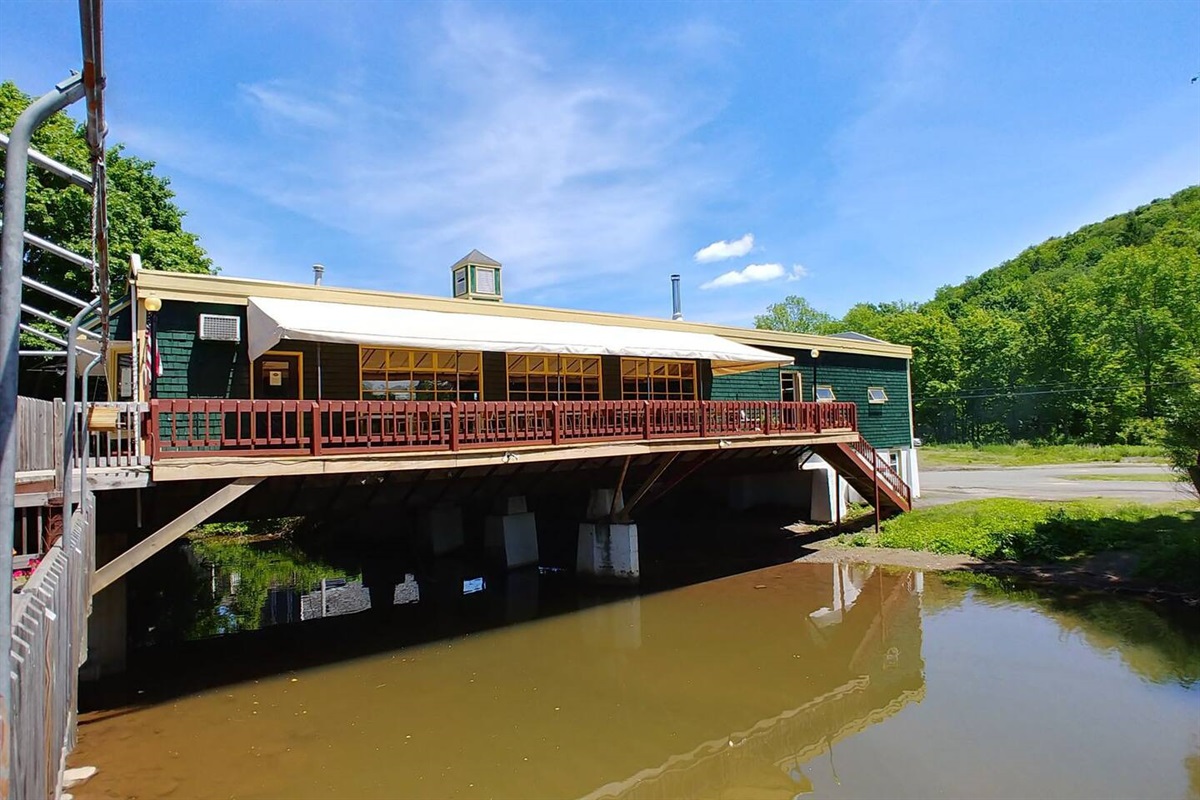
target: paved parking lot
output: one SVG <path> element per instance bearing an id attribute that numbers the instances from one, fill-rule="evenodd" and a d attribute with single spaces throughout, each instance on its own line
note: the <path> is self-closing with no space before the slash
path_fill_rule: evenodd
<path id="1" fill-rule="evenodd" d="M 1196 499 L 1188 484 L 1172 481 L 1121 479 L 1141 475 L 1171 476 L 1169 469 L 1163 465 L 1147 464 L 1084 463 L 1080 464 L 1022 467 L 944 468 L 921 470 L 921 496 L 917 506 L 926 506 L 971 499 L 994 497 L 1011 497 L 1048 500 L 1062 500 L 1102 497 L 1150 503 Z M 1071 476 L 1112 475 L 1112 480 L 1089 480 Z"/>

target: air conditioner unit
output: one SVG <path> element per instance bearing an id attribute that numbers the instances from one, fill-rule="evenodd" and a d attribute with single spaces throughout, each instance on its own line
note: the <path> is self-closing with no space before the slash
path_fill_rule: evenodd
<path id="1" fill-rule="evenodd" d="M 230 315 L 200 314 L 198 335 L 201 340 L 235 342 L 241 342 L 241 321 L 239 317 Z"/>

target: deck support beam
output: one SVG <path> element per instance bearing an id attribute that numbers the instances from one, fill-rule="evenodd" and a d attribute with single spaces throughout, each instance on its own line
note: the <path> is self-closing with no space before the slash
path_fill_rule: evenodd
<path id="1" fill-rule="evenodd" d="M 94 573 L 91 586 L 91 595 L 96 595 L 140 564 L 253 489 L 264 481 L 266 477 L 247 477 L 236 479 L 218 490 L 175 519 L 98 569 Z"/>

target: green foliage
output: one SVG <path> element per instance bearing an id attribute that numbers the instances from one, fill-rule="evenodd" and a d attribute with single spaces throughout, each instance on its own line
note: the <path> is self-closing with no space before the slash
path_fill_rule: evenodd
<path id="1" fill-rule="evenodd" d="M 999 466 L 1033 466 L 1038 465 L 1095 462 L 1118 462 L 1126 458 L 1159 459 L 1165 457 L 1161 446 L 1147 445 L 1082 445 L 1078 444 L 1044 445 L 1027 442 L 1017 442 L 1009 444 L 948 444 L 922 447 L 920 460 L 926 466 L 994 465 Z"/>
<path id="2" fill-rule="evenodd" d="M 1179 504 L 1156 506 L 1099 501 L 1055 503 L 1010 499 L 987 499 L 922 509 L 885 521 L 875 545 L 948 554 L 963 554 L 985 559 L 1011 559 L 1029 561 L 1047 561 L 1076 559 L 1106 551 L 1131 551 L 1138 556 L 1138 575 L 1190 589 L 1200 588 L 1200 513 Z"/>
<path id="3" fill-rule="evenodd" d="M 824 333 L 826 328 L 834 321 L 830 315 L 817 310 L 803 297 L 793 295 L 787 297 L 784 301 L 769 306 L 766 313 L 756 317 L 755 324 L 757 328 L 802 333 Z"/>
<path id="4" fill-rule="evenodd" d="M 119 144 L 108 151 L 107 158 L 111 290 L 115 296 L 124 295 L 130 253 L 142 254 L 144 268 L 195 273 L 213 273 L 212 263 L 198 243 L 198 237 L 182 228 L 184 213 L 175 205 L 169 179 L 154 174 L 154 163 L 126 154 Z M 87 192 L 32 166 L 28 177 L 26 230 L 84 256 L 91 254 L 91 197 Z M 90 172 L 84 127 L 73 122 L 65 113 L 57 113 L 34 134 L 33 147 L 56 160 L 85 173 Z M 77 297 L 92 296 L 92 273 L 34 248 L 26 248 L 25 274 Z M 0 82 L 0 131 L 10 132 L 18 116 L 32 101 L 10 81 Z M 0 168 L 0 186 L 4 177 Z"/>
<path id="5" fill-rule="evenodd" d="M 280 520 L 210 524 L 201 526 L 189 534 L 188 541 L 196 557 L 203 563 L 211 566 L 216 577 L 212 585 L 230 587 L 230 576 L 237 575 L 237 588 L 226 595 L 214 593 L 209 585 L 198 585 L 200 595 L 193 604 L 195 610 L 188 632 L 188 637 L 197 638 L 260 628 L 263 610 L 271 589 L 294 587 L 303 592 L 320 583 L 322 578 L 345 575 L 338 568 L 308 556 L 287 538 L 298 522 L 298 518 L 287 518 Z"/>
<path id="6" fill-rule="evenodd" d="M 755 321 L 759 327 L 826 333 L 849 330 L 912 347 L 914 408 L 917 433 L 928 441 L 1004 442 L 1025 439 L 1047 442 L 1154 444 L 1173 408 L 1191 401 L 1172 398 L 1180 361 L 1200 353 L 1200 203 L 1200 186 L 1189 187 L 1171 196 L 1024 250 L 1015 258 L 958 285 L 942 287 L 931 301 L 856 305 L 835 322 L 799 298 L 789 298 Z"/>
<path id="7" fill-rule="evenodd" d="M 1162 441 L 1167 450 L 1173 467 L 1185 478 L 1191 482 L 1196 491 L 1200 494 L 1200 359 L 1188 362 L 1180 361 L 1173 365 L 1170 375 L 1172 379 L 1168 394 L 1167 422 Z"/>

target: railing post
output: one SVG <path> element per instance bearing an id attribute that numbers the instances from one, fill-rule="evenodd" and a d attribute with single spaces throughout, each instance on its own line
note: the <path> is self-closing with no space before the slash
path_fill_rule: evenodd
<path id="1" fill-rule="evenodd" d="M 459 448 L 459 435 L 460 421 L 459 406 L 457 402 L 452 402 L 450 406 L 450 447 L 451 451 L 457 451 Z"/>
<path id="2" fill-rule="evenodd" d="M 312 439 L 311 444 L 311 454 L 319 457 L 322 453 L 322 426 L 320 406 L 320 402 L 314 401 L 311 404 L 312 421 L 311 430 Z"/>
<path id="3" fill-rule="evenodd" d="M 771 403 L 768 401 L 763 403 L 763 415 L 762 432 L 765 436 L 770 434 L 770 417 Z"/>
<path id="4" fill-rule="evenodd" d="M 649 400 L 643 401 L 644 423 L 643 437 L 646 441 L 651 439 L 651 404 Z"/>
<path id="5" fill-rule="evenodd" d="M 823 429 L 822 419 L 823 415 L 823 406 L 817 402 L 815 412 L 815 432 L 819 435 Z"/>
<path id="6" fill-rule="evenodd" d="M 147 424 L 147 437 L 149 446 L 151 461 L 159 457 L 161 447 L 160 442 L 159 405 L 160 401 L 152 398 L 149 402 L 149 408 Z"/>
<path id="7" fill-rule="evenodd" d="M 707 402 L 703 400 L 698 401 L 699 427 L 699 434 L 701 438 L 707 438 Z"/>
<path id="8" fill-rule="evenodd" d="M 560 404 L 556 401 L 551 403 L 552 419 L 551 418 L 552 434 L 552 444 L 557 447 L 560 443 Z"/>

